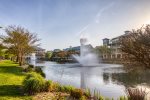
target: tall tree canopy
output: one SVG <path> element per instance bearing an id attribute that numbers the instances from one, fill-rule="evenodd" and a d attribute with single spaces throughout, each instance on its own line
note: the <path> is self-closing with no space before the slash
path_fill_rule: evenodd
<path id="1" fill-rule="evenodd" d="M 51 57 L 53 53 L 52 51 L 47 51 L 45 55 L 46 60 L 50 60 Z"/>
<path id="2" fill-rule="evenodd" d="M 137 30 L 134 30 L 128 34 L 123 36 L 120 40 L 121 40 L 121 50 L 127 54 L 128 54 L 128 58 L 131 60 L 133 60 L 140 63 L 145 65 L 146 67 L 150 68 L 150 25 L 148 25 L 146 26 L 141 28 Z"/>
<path id="3" fill-rule="evenodd" d="M 5 48 L 1 42 L 0 44 L 0 58 L 4 58 L 5 54 L 5 49 L 4 51 Z"/>
<path id="4" fill-rule="evenodd" d="M 40 40 L 37 37 L 37 35 L 29 32 L 28 30 L 22 27 L 18 26 L 10 26 L 5 29 L 5 30 L 7 34 L 7 35 L 2 37 L 4 45 L 6 45 L 8 48 L 9 52 L 13 53 L 15 56 L 16 54 L 17 60 L 18 61 L 20 65 L 22 65 L 24 61 L 24 57 L 28 54 L 32 53 L 34 51 L 34 47 L 38 46 L 39 44 L 36 43 Z"/>
<path id="5" fill-rule="evenodd" d="M 110 56 L 111 54 L 111 50 L 112 52 L 111 48 L 108 48 L 110 47 L 103 45 L 105 46 L 99 46 L 95 48 L 96 52 L 99 56 L 105 55 Z"/>

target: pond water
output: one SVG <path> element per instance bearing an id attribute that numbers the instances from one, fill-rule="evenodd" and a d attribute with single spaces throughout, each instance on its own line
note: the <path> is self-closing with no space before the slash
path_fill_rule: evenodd
<path id="1" fill-rule="evenodd" d="M 100 64 L 93 66 L 85 66 L 83 67 L 79 65 L 81 64 L 58 64 L 54 62 L 44 62 L 40 63 L 36 63 L 36 66 L 45 66 L 41 68 L 43 69 L 43 70 L 46 75 L 46 79 L 52 80 L 58 82 L 62 84 L 72 85 L 79 88 L 89 88 L 89 89 L 98 91 L 104 96 L 112 98 L 111 97 L 117 98 L 117 97 L 126 95 L 125 92 L 126 88 L 129 87 L 140 87 L 148 90 L 149 92 L 150 86 L 150 70 L 132 70 L 130 71 L 126 69 L 123 65 L 111 64 Z"/>

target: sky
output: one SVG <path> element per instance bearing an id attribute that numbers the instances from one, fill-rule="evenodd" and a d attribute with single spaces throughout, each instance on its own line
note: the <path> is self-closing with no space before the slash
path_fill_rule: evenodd
<path id="1" fill-rule="evenodd" d="M 102 45 L 102 38 L 108 38 L 110 39 L 120 35 L 124 34 L 124 31 L 129 30 L 136 29 L 140 28 L 143 24 L 150 24 L 150 0 L 0 0 L 0 26 L 4 27 L 0 30 L 0 34 L 5 34 L 4 28 L 10 25 L 18 25 L 23 27 L 27 29 L 32 33 L 36 33 L 41 40 L 41 47 L 47 50 L 60 49 L 68 48 L 70 46 L 76 46 L 80 45 L 80 38 L 88 38 L 90 45 L 91 43 L 94 47 L 97 46 Z"/>

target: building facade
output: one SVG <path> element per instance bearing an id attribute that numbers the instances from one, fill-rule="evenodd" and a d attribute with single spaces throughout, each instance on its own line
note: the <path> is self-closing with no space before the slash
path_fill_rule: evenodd
<path id="1" fill-rule="evenodd" d="M 62 50 L 58 49 L 54 49 L 53 52 L 60 52 Z"/>
<path id="2" fill-rule="evenodd" d="M 45 57 L 45 49 L 38 47 L 36 47 L 34 52 L 35 54 L 36 59 L 44 59 Z"/>
<path id="3" fill-rule="evenodd" d="M 110 55 L 103 55 L 101 56 L 105 59 L 110 59 L 108 58 L 113 59 L 120 59 L 124 58 L 126 54 L 123 52 L 122 53 L 121 46 L 120 39 L 124 37 L 125 36 L 129 35 L 131 32 L 129 31 L 125 31 L 125 34 L 122 35 L 111 39 L 110 40 L 106 38 L 104 39 L 103 40 L 103 46 L 108 46 L 108 49 L 109 47 L 111 51 Z"/>
<path id="4" fill-rule="evenodd" d="M 104 38 L 103 41 L 103 46 L 109 46 L 109 39 L 108 38 Z"/>
<path id="5" fill-rule="evenodd" d="M 80 53 L 80 46 L 73 47 L 71 46 L 68 48 L 63 49 L 63 51 L 74 51 L 78 53 Z"/>
<path id="6" fill-rule="evenodd" d="M 35 60 L 36 59 L 44 59 L 45 57 L 45 49 L 43 49 L 39 47 L 35 47 L 35 48 L 34 52 L 30 54 L 25 57 L 27 59 Z"/>
<path id="7" fill-rule="evenodd" d="M 79 54 L 80 54 L 81 46 L 71 47 L 71 46 L 68 48 L 62 50 L 65 51 L 73 51 Z M 88 49 L 93 50 L 93 48 L 91 44 L 88 44 L 83 46 Z"/>
<path id="8" fill-rule="evenodd" d="M 122 54 L 121 48 L 120 41 L 119 41 L 121 37 L 121 36 L 114 38 L 110 40 L 110 44 L 111 54 L 111 58 L 113 58 L 114 60 L 114 58 L 118 59 L 122 58 L 123 52 Z"/>

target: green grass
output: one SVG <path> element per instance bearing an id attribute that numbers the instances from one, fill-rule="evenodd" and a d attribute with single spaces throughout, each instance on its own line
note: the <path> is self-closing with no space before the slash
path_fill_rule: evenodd
<path id="1" fill-rule="evenodd" d="M 0 100 L 31 100 L 32 98 L 33 97 L 25 96 L 23 95 L 22 84 L 23 81 L 26 75 L 27 74 L 23 74 L 22 72 L 22 68 L 18 67 L 17 66 L 19 65 L 11 61 L 7 60 L 3 60 L 1 61 L 0 62 Z"/>

